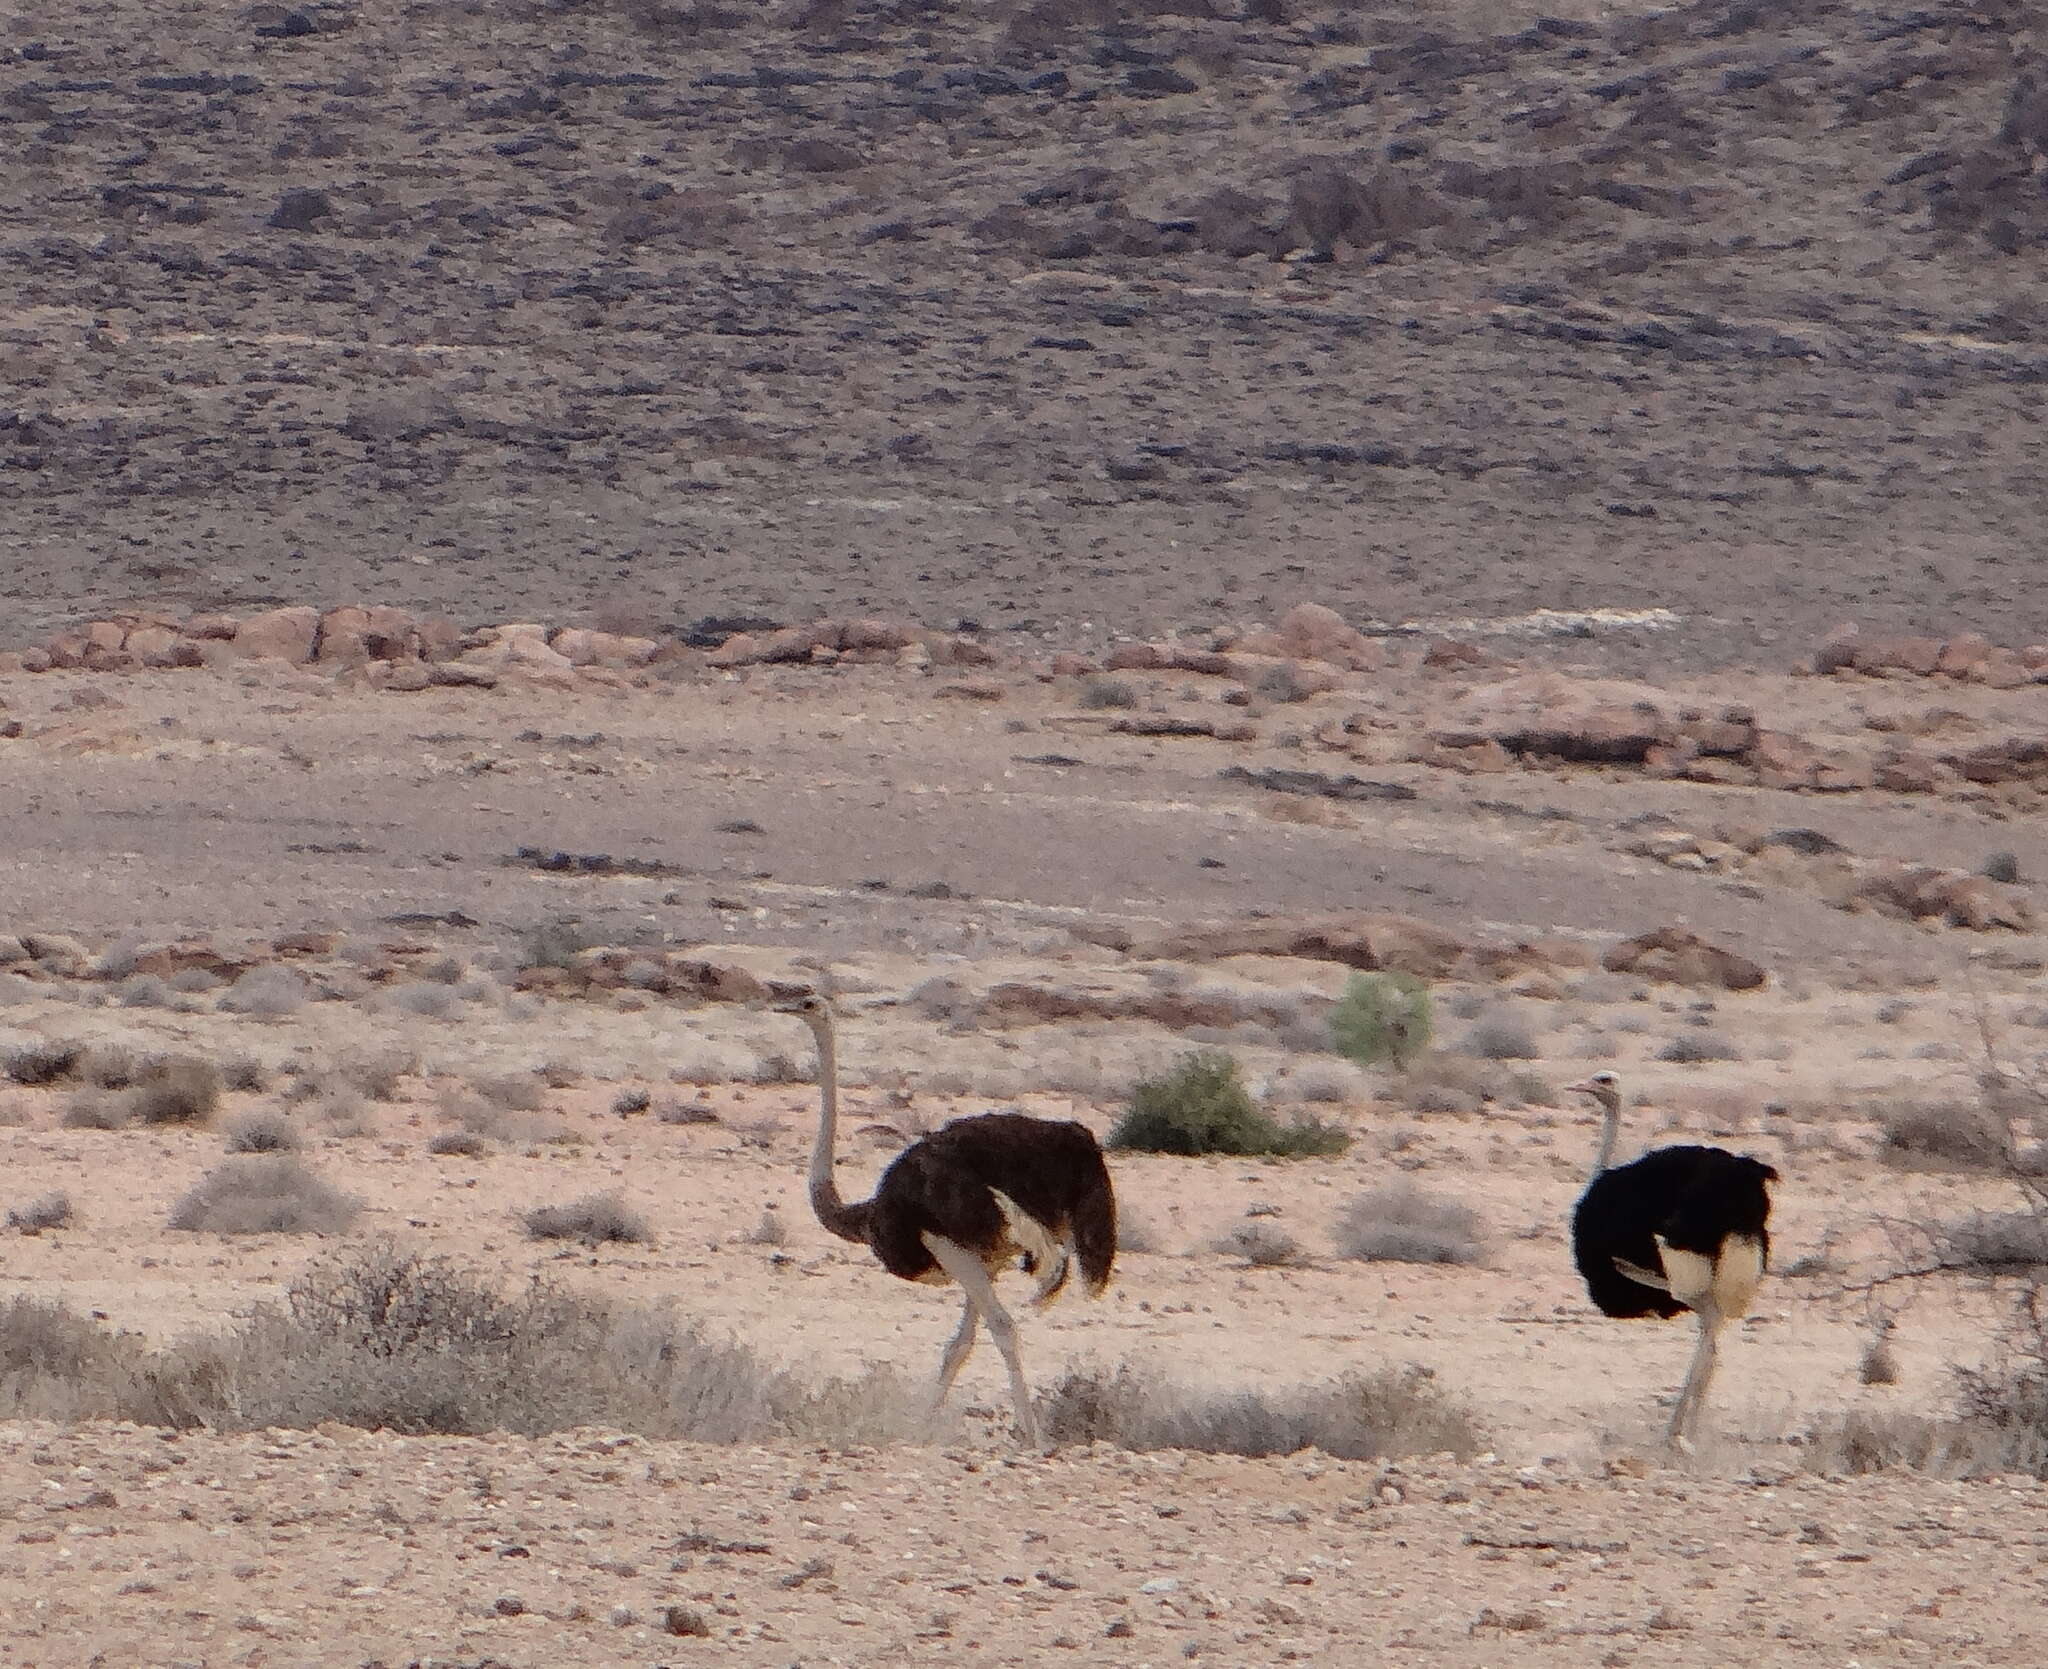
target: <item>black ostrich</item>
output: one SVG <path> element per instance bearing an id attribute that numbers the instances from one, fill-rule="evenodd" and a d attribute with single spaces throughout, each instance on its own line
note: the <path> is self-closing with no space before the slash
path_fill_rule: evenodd
<path id="1" fill-rule="evenodd" d="M 1610 1168 L 1619 1129 L 1621 1094 L 1615 1074 L 1604 1070 L 1567 1089 L 1593 1098 L 1603 1111 L 1603 1130 L 1592 1176 L 1573 1213 L 1572 1233 L 1575 1258 L 1595 1305 L 1609 1317 L 1668 1319 L 1688 1309 L 1697 1315 L 1699 1341 L 1667 1427 L 1666 1442 L 1688 1450 L 1713 1375 L 1720 1331 L 1746 1314 L 1769 1260 L 1769 1186 L 1779 1175 L 1764 1162 L 1711 1146 L 1677 1145 L 1655 1149 L 1626 1165 Z"/>
<path id="2" fill-rule="evenodd" d="M 810 1200 L 819 1221 L 837 1237 L 870 1247 L 888 1272 L 908 1281 L 961 1287 L 965 1300 L 959 1326 L 944 1350 L 930 1409 L 935 1417 L 975 1342 L 977 1323 L 984 1321 L 1007 1366 L 1023 1442 L 1035 1448 L 1039 1440 L 1013 1319 L 996 1295 L 994 1276 L 1016 1261 L 1037 1278 L 1034 1305 L 1052 1302 L 1066 1284 L 1074 1261 L 1091 1296 L 1100 1296 L 1110 1281 L 1116 1246 L 1116 1204 L 1108 1170 L 1096 1137 L 1078 1122 L 1044 1120 L 1016 1113 L 991 1113 L 956 1119 L 902 1151 L 887 1168 L 870 1199 L 850 1204 L 841 1199 L 834 1176 L 837 1111 L 837 1064 L 832 1012 L 821 996 L 809 994 L 775 1006 L 807 1022 L 817 1043 L 820 1119 L 809 1175 Z"/>

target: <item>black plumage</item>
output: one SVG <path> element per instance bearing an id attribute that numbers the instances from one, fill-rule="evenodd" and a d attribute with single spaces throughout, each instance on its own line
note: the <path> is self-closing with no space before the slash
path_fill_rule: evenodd
<path id="1" fill-rule="evenodd" d="M 1621 1095 L 1614 1073 L 1604 1071 L 1568 1088 L 1592 1098 L 1603 1110 L 1603 1128 L 1592 1177 L 1573 1211 L 1572 1238 L 1575 1260 L 1595 1305 L 1609 1317 L 1666 1319 L 1691 1310 L 1699 1326 L 1694 1355 L 1672 1410 L 1665 1438 L 1678 1447 L 1688 1447 L 1715 1372 L 1720 1332 L 1745 1314 L 1768 1266 L 1770 1193 L 1778 1171 L 1760 1160 L 1699 1144 L 1658 1148 L 1623 1166 L 1610 1165 L 1619 1131 Z"/>
<path id="2" fill-rule="evenodd" d="M 1619 1271 L 1617 1259 L 1647 1271 L 1662 1271 L 1659 1242 L 1713 1259 L 1730 1235 L 1755 1238 L 1768 1264 L 1769 1185 L 1779 1174 L 1769 1164 L 1710 1146 L 1678 1145 L 1657 1149 L 1628 1164 L 1602 1171 L 1581 1195 L 1572 1218 L 1574 1256 L 1594 1304 L 1607 1316 L 1671 1318 L 1689 1308 L 1665 1291 L 1643 1285 Z"/>

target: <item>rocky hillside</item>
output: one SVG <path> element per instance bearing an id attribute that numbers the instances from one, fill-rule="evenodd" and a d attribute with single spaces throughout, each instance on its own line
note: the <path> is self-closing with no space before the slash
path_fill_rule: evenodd
<path id="1" fill-rule="evenodd" d="M 13 388 L 0 413 L 13 646 L 78 616 L 152 598 L 198 609 L 377 599 L 477 620 L 587 609 L 594 624 L 647 632 L 714 614 L 786 621 L 865 611 L 1062 634 L 1269 619 L 1305 596 L 1388 622 L 1611 606 L 1677 610 L 1680 631 L 1611 644 L 1611 661 L 1788 659 L 1840 617 L 1898 632 L 1999 624 L 2011 642 L 2048 635 L 2048 605 L 2013 591 L 2040 516 L 2034 389 L 2048 320 L 2030 284 L 2048 213 L 2033 174 L 2048 136 L 2026 7 L 1732 0 L 1580 17 L 1484 8 L 1026 0 L 1023 4 L 345 3 L 163 11 L 116 0 L 0 52 L 0 322 Z"/>

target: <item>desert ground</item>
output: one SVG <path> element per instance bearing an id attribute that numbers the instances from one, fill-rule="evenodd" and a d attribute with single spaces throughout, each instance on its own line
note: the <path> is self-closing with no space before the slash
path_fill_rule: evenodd
<path id="1" fill-rule="evenodd" d="M 2003 1665 L 2041 1661 L 2048 1455 L 2016 1299 L 2041 1289 L 2048 618 L 2032 574 L 2042 507 L 2038 19 L 2018 5 L 1423 6 L 637 0 L 159 7 L 108 0 L 0 44 L 0 507 L 0 1664 L 346 1669 L 888 1664 Z M 840 1014 L 845 1193 L 949 1118 L 1007 1106 L 1111 1134 L 1139 1086 L 1222 1050 L 1258 1107 L 1341 1150 L 1294 1158 L 1111 1152 L 1124 1236 L 1109 1292 L 1018 1312 L 1048 1448 L 1025 1451 L 986 1340 L 937 1419 L 922 1404 L 958 1295 L 897 1281 L 813 1220 L 804 1184 L 819 1100 L 808 1036 L 773 1001 L 822 990 Z M 1727 1342 L 1698 1445 L 1661 1442 L 1692 1330 L 1596 1313 L 1567 1237 L 1598 1123 L 1569 1085 L 1605 1068 L 1629 1095 L 1623 1147 L 1705 1140 L 1775 1166 L 1772 1274 Z M 1334 1053 L 1329 1019 L 1358 975 L 1423 981 L 1435 1038 L 1403 1067 Z"/>

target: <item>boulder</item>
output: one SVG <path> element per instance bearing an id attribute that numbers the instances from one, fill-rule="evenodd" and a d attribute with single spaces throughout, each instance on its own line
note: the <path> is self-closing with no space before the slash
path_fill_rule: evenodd
<path id="1" fill-rule="evenodd" d="M 298 606 L 275 609 L 249 617 L 238 624 L 233 639 L 235 652 L 246 657 L 275 658 L 296 666 L 311 662 L 316 649 L 320 620 L 320 613 L 311 607 Z"/>
<path id="2" fill-rule="evenodd" d="M 1389 913 L 1337 913 L 1304 917 L 1276 918 L 1195 928 L 1153 940 L 1133 943 L 1133 953 L 1164 960 L 1201 961 L 1236 955 L 1273 955 L 1334 962 L 1365 971 L 1399 971 L 1425 978 L 1446 977 L 1472 949 L 1463 937 L 1412 917 Z"/>
<path id="3" fill-rule="evenodd" d="M 1683 927 L 1669 926 L 1626 940 L 1609 949 L 1601 961 L 1608 971 L 1664 982 L 1734 991 L 1754 989 L 1763 985 L 1768 977 L 1762 966 L 1734 952 L 1713 945 Z"/>
<path id="4" fill-rule="evenodd" d="M 645 665 L 651 660 L 660 646 L 657 640 L 580 628 L 568 628 L 556 633 L 549 643 L 550 647 L 574 666 L 583 667 L 602 665 L 625 667 Z"/>
<path id="5" fill-rule="evenodd" d="M 1371 670 L 1381 665 L 1380 645 L 1351 626 L 1334 610 L 1316 603 L 1300 603 L 1288 611 L 1279 622 L 1274 635 L 1280 640 L 1282 655 L 1324 662 L 1357 670 Z"/>
<path id="6" fill-rule="evenodd" d="M 1162 670 L 1171 664 L 1171 653 L 1161 646 L 1142 642 L 1128 642 L 1115 645 L 1104 658 L 1103 667 L 1108 672 L 1139 670 Z"/>
<path id="7" fill-rule="evenodd" d="M 2037 921 L 2031 901 L 2022 891 L 1965 871 L 1891 862 L 1872 866 L 1856 877 L 1847 903 L 1853 908 L 1858 905 L 1904 920 L 1939 919 L 1948 925 L 1981 932 L 2002 929 L 2031 932 Z"/>
<path id="8" fill-rule="evenodd" d="M 1474 690 L 1432 734 L 1432 740 L 1445 747 L 1473 747 L 1490 740 L 1517 757 L 1532 755 L 1573 763 L 1643 764 L 1653 749 L 1673 747 L 1680 739 L 1679 723 L 1663 708 L 1661 691 L 1616 680 L 1575 680 L 1554 672 L 1538 672 Z"/>

